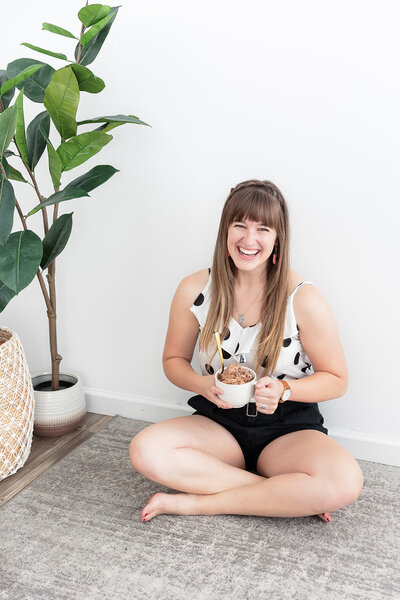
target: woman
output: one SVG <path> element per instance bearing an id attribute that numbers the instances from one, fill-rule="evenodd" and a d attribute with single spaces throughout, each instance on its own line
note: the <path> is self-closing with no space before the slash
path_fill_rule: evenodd
<path id="1" fill-rule="evenodd" d="M 164 370 L 169 380 L 179 387 L 197 393 L 188 403 L 197 410 L 193 415 L 175 418 L 151 425 L 140 432 L 131 442 L 130 455 L 133 467 L 151 480 L 185 493 L 175 494 L 156 493 L 142 510 L 142 521 L 147 521 L 159 514 L 234 514 L 287 517 L 317 515 L 323 520 L 331 521 L 330 512 L 357 500 L 362 488 L 363 478 L 357 462 L 346 450 L 328 436 L 317 403 L 343 396 L 347 388 L 348 377 L 345 359 L 334 317 L 317 288 L 289 268 L 289 229 L 287 205 L 279 189 L 269 181 L 250 180 L 239 184 L 232 189 L 223 209 L 212 267 L 186 277 L 179 285 L 173 299 L 163 358 Z M 256 371 L 258 379 L 254 396 L 257 416 L 249 416 L 249 407 L 232 408 L 216 385 L 213 374 L 220 366 L 214 334 L 218 330 L 223 341 L 225 365 L 241 361 Z M 200 330 L 199 351 L 202 375 L 192 370 L 191 361 Z"/>

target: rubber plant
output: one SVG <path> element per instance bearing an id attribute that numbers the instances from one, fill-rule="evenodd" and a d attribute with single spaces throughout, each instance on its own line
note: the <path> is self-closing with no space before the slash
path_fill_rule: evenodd
<path id="1" fill-rule="evenodd" d="M 120 114 L 77 120 L 80 93 L 99 94 L 106 84 L 87 67 L 98 55 L 117 15 L 118 7 L 87 3 L 78 13 L 80 33 L 78 37 L 64 28 L 48 23 L 43 23 L 44 30 L 76 41 L 74 60 L 69 60 L 66 55 L 25 43 L 21 44 L 34 51 L 67 63 L 57 70 L 45 62 L 28 58 L 20 58 L 9 63 L 6 70 L 0 70 L 0 311 L 37 277 L 47 309 L 52 373 L 52 390 L 59 389 L 59 369 L 62 358 L 57 348 L 57 329 L 55 259 L 64 249 L 70 237 L 72 228 L 72 213 L 59 214 L 60 204 L 73 199 L 87 197 L 90 192 L 111 178 L 118 170 L 111 165 L 98 165 L 65 184 L 64 177 L 96 154 L 113 139 L 109 132 L 116 127 L 128 123 L 148 125 L 135 116 Z M 31 186 L 34 202 L 31 210 L 24 215 L 15 193 L 12 181 Z M 54 188 L 45 192 L 36 175 L 36 168 L 40 160 L 47 158 L 49 174 L 47 186 Z M 25 129 L 24 106 L 26 99 L 39 105 L 39 112 Z M 29 226 L 30 217 L 38 211 L 42 213 L 43 235 L 39 236 Z M 12 233 L 16 211 L 23 228 Z M 79 127 L 93 124 L 90 131 L 79 133 Z M 22 172 L 15 167 L 15 160 L 22 164 Z M 51 141 L 56 134 L 58 142 Z"/>

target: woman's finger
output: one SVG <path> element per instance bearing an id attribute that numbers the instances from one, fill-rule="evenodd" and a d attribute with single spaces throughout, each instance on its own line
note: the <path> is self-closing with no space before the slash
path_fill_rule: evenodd
<path id="1" fill-rule="evenodd" d="M 216 395 L 220 396 L 224 394 L 224 391 L 220 389 L 215 386 L 211 386 L 210 391 Z"/>
<path id="2" fill-rule="evenodd" d="M 277 395 L 271 390 L 266 389 L 268 388 L 263 388 L 260 390 L 256 390 L 256 392 L 254 395 L 254 399 L 262 401 L 272 399 Z"/>
<path id="3" fill-rule="evenodd" d="M 274 379 L 268 376 L 266 376 L 260 378 L 255 385 L 256 389 L 259 388 L 261 388 L 269 386 L 274 380 Z"/>

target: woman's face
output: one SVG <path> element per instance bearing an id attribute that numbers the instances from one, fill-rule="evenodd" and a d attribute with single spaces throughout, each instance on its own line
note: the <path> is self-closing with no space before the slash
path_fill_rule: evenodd
<path id="1" fill-rule="evenodd" d="M 241 270 L 252 271 L 258 269 L 264 269 L 267 260 L 273 252 L 277 236 L 276 230 L 263 224 L 248 220 L 243 221 L 235 221 L 229 227 L 228 231 L 227 246 L 229 253 L 237 268 Z"/>

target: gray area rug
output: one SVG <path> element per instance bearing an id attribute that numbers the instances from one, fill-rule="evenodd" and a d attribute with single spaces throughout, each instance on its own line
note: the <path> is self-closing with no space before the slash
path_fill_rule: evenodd
<path id="1" fill-rule="evenodd" d="M 140 521 L 141 509 L 153 493 L 167 489 L 134 472 L 129 462 L 128 449 L 131 438 L 147 424 L 143 422 L 117 417 L 103 429 L 55 465 L 0 509 L 1 546 L 0 553 L 0 598 L 18 600 L 54 599 L 58 600 L 127 599 L 202 599 L 379 600 L 400 598 L 399 552 L 400 548 L 399 526 L 400 468 L 359 461 L 365 477 L 365 488 L 357 503 L 333 513 L 333 522 L 325 524 L 316 517 L 294 518 L 272 518 L 222 515 L 218 516 L 188 516 L 162 515 L 145 524 Z"/>

